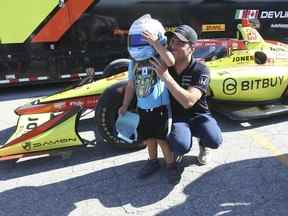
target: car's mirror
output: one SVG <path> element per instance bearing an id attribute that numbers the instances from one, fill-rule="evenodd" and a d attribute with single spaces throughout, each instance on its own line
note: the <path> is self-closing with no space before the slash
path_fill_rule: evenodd
<path id="1" fill-rule="evenodd" d="M 260 51 L 257 51 L 256 53 L 255 51 L 254 58 L 256 64 L 261 64 L 259 65 L 265 64 L 267 60 L 267 56 L 264 52 Z"/>

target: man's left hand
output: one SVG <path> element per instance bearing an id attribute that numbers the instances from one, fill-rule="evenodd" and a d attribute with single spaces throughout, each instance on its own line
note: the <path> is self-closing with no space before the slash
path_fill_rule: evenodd
<path id="1" fill-rule="evenodd" d="M 151 57 L 153 58 L 149 60 L 149 63 L 152 64 L 153 68 L 158 76 L 161 78 L 166 74 L 164 73 L 168 73 L 168 68 L 166 64 L 162 61 L 154 57 Z"/>
<path id="2" fill-rule="evenodd" d="M 148 31 L 145 31 L 142 33 L 142 37 L 143 35 L 145 41 L 149 43 L 152 47 L 155 47 L 157 42 L 159 42 L 158 38 L 154 35 Z"/>

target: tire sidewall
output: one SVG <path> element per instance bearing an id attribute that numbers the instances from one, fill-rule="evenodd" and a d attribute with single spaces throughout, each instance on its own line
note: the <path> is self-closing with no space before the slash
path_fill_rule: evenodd
<path id="1" fill-rule="evenodd" d="M 127 84 L 127 81 L 122 81 L 115 84 L 105 90 L 96 106 L 95 113 L 95 117 L 97 129 L 103 139 L 110 144 L 119 148 L 128 149 L 140 149 L 145 147 L 143 143 L 139 140 L 132 143 L 129 143 L 117 137 L 117 132 L 115 128 L 115 123 L 118 116 L 118 109 L 122 104 L 125 88 Z M 127 110 L 131 111 L 135 111 L 136 103 L 135 98 Z"/>

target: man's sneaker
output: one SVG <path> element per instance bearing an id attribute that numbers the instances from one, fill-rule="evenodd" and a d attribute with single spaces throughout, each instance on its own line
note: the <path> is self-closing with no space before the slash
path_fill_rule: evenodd
<path id="1" fill-rule="evenodd" d="M 199 153 L 198 158 L 197 158 L 199 163 L 203 165 L 205 165 L 209 162 L 210 156 L 209 158 L 210 152 L 208 148 L 201 145 L 199 145 Z"/>
<path id="2" fill-rule="evenodd" d="M 152 160 L 148 160 L 144 166 L 142 167 L 137 176 L 139 179 L 143 179 L 151 175 L 157 171 L 160 167 L 160 163 L 159 163 L 158 159 L 154 159 Z"/>
<path id="3" fill-rule="evenodd" d="M 167 175 L 169 183 L 175 185 L 179 183 L 181 178 L 181 172 L 178 167 L 176 163 L 172 163 L 174 164 L 169 164 L 167 167 Z"/>

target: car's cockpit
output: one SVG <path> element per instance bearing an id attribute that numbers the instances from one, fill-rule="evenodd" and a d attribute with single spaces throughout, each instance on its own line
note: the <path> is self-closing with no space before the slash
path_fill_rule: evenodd
<path id="1" fill-rule="evenodd" d="M 205 61 L 209 61 L 221 58 L 228 56 L 228 52 L 229 54 L 227 47 L 226 47 L 222 45 L 210 45 L 206 46 L 202 46 L 196 47 L 193 53 L 193 57 L 199 59 L 201 59 Z"/>
<path id="2" fill-rule="evenodd" d="M 247 50 L 246 44 L 243 40 L 231 39 L 225 39 L 221 38 L 223 39 L 202 39 L 198 40 L 194 45 L 194 48 L 193 57 L 200 60 L 206 61 L 210 61 L 223 58 L 225 57 L 229 57 L 232 53 L 233 51 L 238 50 Z"/>

